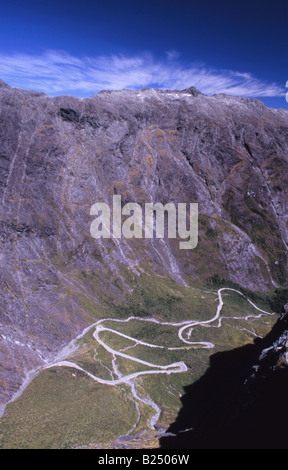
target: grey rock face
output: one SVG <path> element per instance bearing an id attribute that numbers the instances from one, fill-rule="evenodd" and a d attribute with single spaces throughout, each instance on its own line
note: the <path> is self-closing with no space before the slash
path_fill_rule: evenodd
<path id="1" fill-rule="evenodd" d="M 287 167 L 288 155 L 288 111 L 267 109 L 260 101 L 230 97 L 223 95 L 208 97 L 191 88 L 182 92 L 147 89 L 139 91 L 102 92 L 88 99 L 78 99 L 66 96 L 51 98 L 41 93 L 16 90 L 0 81 L 0 225 L 1 343 L 0 355 L 2 387 L 0 401 L 5 402 L 21 382 L 24 372 L 40 364 L 91 322 L 91 311 L 86 305 L 124 301 L 131 289 L 126 271 L 135 278 L 143 272 L 172 276 L 179 284 L 195 279 L 205 280 L 215 274 L 253 289 L 265 290 L 285 283 L 287 279 L 288 207 Z M 90 208 L 96 202 L 112 203 L 113 194 L 121 194 L 123 203 L 168 202 L 198 202 L 200 213 L 200 240 L 198 249 L 181 251 L 177 240 L 94 240 L 90 235 Z"/>

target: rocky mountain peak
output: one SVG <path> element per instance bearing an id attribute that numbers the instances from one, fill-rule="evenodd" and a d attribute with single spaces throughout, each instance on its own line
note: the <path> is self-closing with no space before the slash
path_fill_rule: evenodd
<path id="1" fill-rule="evenodd" d="M 267 291 L 287 283 L 288 220 L 288 191 L 286 179 L 288 156 L 288 112 L 268 109 L 253 100 L 222 96 L 205 96 L 192 87 L 182 92 L 167 92 L 151 89 L 136 91 L 105 91 L 86 99 L 63 96 L 51 98 L 41 93 L 23 91 L 12 88 L 0 81 L 0 238 L 1 246 L 0 297 L 2 345 L 0 362 L 5 365 L 2 374 L 7 384 L 0 397 L 4 403 L 23 378 L 23 371 L 38 364 L 53 351 L 57 351 L 91 322 L 91 306 L 124 301 L 132 293 L 131 280 L 144 274 L 162 277 L 169 276 L 180 285 L 223 279 L 253 290 Z M 123 204 L 130 202 L 199 203 L 199 244 L 195 250 L 179 250 L 179 240 L 100 239 L 97 243 L 90 235 L 90 208 L 96 202 L 112 203 L 113 195 L 121 195 Z"/>
<path id="2" fill-rule="evenodd" d="M 10 88 L 8 84 L 2 80 L 0 78 L 0 88 Z"/>

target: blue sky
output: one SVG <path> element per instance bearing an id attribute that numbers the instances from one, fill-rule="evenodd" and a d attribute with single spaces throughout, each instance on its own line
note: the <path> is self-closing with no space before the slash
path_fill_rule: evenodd
<path id="1" fill-rule="evenodd" d="M 50 95 L 70 94 L 75 96 L 86 97 L 105 89 L 156 87 L 167 89 L 184 89 L 193 85 L 206 94 L 221 93 L 260 98 L 267 106 L 288 108 L 285 96 L 288 77 L 287 56 L 287 0 L 279 0 L 267 2 L 256 0 L 236 2 L 224 0 L 173 0 L 120 0 L 84 0 L 80 1 L 66 0 L 10 0 L 1 3 L 0 34 L 0 78 L 12 86 L 42 91 Z"/>

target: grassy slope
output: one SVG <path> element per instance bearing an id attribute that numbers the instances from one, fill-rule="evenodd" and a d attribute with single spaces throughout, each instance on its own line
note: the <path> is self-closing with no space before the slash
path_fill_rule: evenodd
<path id="1" fill-rule="evenodd" d="M 0 448 L 68 448 L 96 443 L 107 443 L 128 432 L 137 421 L 136 407 L 130 398 L 130 389 L 126 386 L 114 387 L 98 384 L 80 372 L 73 369 L 55 368 L 40 373 L 33 381 L 17 401 L 8 405 L 4 416 L 0 422 Z M 254 340 L 254 333 L 263 336 L 269 332 L 277 317 L 265 317 L 261 319 L 252 319 L 249 323 L 231 318 L 251 314 L 258 314 L 248 302 L 237 294 L 229 293 L 225 298 L 223 314 L 227 319 L 223 320 L 223 328 L 194 328 L 192 341 L 210 341 L 215 343 L 216 350 L 206 350 L 202 349 L 183 351 L 154 350 L 140 345 L 132 349 L 128 349 L 127 353 L 156 364 L 167 364 L 177 361 L 184 361 L 190 369 L 187 373 L 168 376 L 162 375 L 141 377 L 137 379 L 137 389 L 140 393 L 147 394 L 161 407 L 162 412 L 159 424 L 165 428 L 174 421 L 181 406 L 180 398 L 183 393 L 183 388 L 199 379 L 209 366 L 209 354 L 238 347 Z M 100 309 L 90 303 L 86 305 L 88 313 L 97 318 L 127 318 L 132 315 L 144 317 L 152 317 L 165 321 L 174 322 L 186 320 L 208 320 L 215 315 L 218 302 L 216 294 L 217 286 L 209 287 L 194 283 L 191 288 L 176 285 L 171 279 L 141 275 L 129 302 L 119 306 L 107 305 Z M 172 347 L 184 346 L 177 337 L 178 328 L 158 325 L 134 320 L 128 323 L 118 324 L 112 321 L 104 323 L 105 325 L 129 335 L 151 343 Z M 97 345 L 90 331 L 80 342 L 80 346 L 73 359 L 85 369 L 105 379 L 110 379 L 111 357 L 102 347 Z M 135 344 L 106 331 L 105 338 L 109 345 L 118 350 Z M 147 430 L 147 422 L 154 412 L 148 405 L 141 405 L 141 420 L 133 434 Z M 116 363 L 123 374 L 146 369 L 139 364 L 120 358 Z M 257 301 L 253 293 L 253 300 L 257 305 L 269 311 L 268 294 L 257 294 Z"/>

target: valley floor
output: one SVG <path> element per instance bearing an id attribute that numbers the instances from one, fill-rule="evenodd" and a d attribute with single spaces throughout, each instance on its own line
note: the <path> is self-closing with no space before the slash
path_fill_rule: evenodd
<path id="1" fill-rule="evenodd" d="M 184 387 L 201 376 L 207 367 L 211 350 L 227 349 L 228 345 L 251 343 L 254 338 L 266 333 L 275 321 L 275 315 L 254 303 L 237 290 L 230 288 L 221 288 L 216 292 L 200 289 L 192 289 L 198 305 L 202 305 L 198 320 L 190 319 L 182 321 L 132 316 L 125 318 L 103 318 L 89 327 L 66 349 L 67 356 L 46 364 L 36 375 L 27 388 L 17 395 L 16 400 L 9 404 L 0 423 L 0 448 L 55 448 L 87 446 L 98 449 L 102 445 L 137 449 L 137 445 L 154 447 L 169 425 L 176 417 L 181 406 L 180 402 Z"/>

